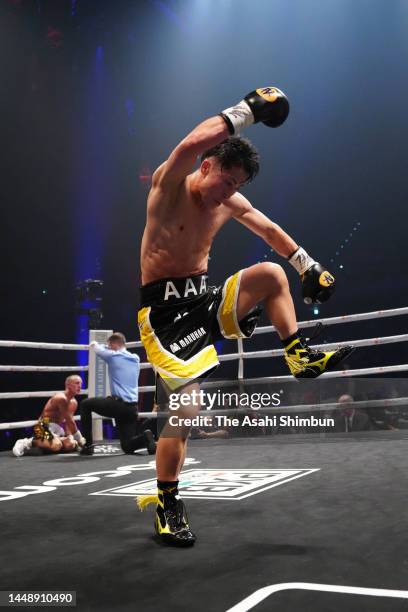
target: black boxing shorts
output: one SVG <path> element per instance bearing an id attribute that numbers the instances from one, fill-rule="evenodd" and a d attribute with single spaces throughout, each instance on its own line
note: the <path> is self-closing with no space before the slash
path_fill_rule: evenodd
<path id="1" fill-rule="evenodd" d="M 227 278 L 222 287 L 207 287 L 207 274 L 202 274 L 181 278 L 167 278 L 141 286 L 141 307 L 138 313 L 138 321 L 141 339 L 147 354 L 148 359 L 156 373 L 173 389 L 178 387 L 187 381 L 207 375 L 218 366 L 219 362 L 214 342 L 222 337 L 230 339 L 247 338 L 251 336 L 257 324 L 261 311 L 261 307 L 255 307 L 242 321 L 237 320 L 236 308 L 242 270 Z"/>
<path id="2" fill-rule="evenodd" d="M 40 417 L 38 422 L 33 426 L 33 436 L 35 440 L 51 442 L 53 438 L 53 434 L 50 430 L 50 421 L 48 417 Z"/>

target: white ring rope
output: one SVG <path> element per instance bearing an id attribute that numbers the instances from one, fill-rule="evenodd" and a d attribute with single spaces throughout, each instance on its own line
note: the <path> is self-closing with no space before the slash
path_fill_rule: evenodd
<path id="1" fill-rule="evenodd" d="M 352 344 L 355 348 L 363 347 L 408 341 L 408 334 L 367 339 L 346 341 L 335 343 L 312 345 L 311 349 L 323 348 L 326 350 L 332 350 Z M 234 353 L 219 355 L 219 362 L 231 361 L 243 358 L 248 359 L 283 356 L 285 349 L 269 349 L 271 350 L 251 351 L 242 351 Z M 0 371 L 27 371 L 48 372 L 89 371 L 88 366 L 8 366 L 0 366 Z M 142 362 L 139 369 L 152 369 L 150 362 Z"/>
<path id="2" fill-rule="evenodd" d="M 403 406 L 408 406 L 408 397 L 400 397 L 375 400 L 365 400 L 340 403 L 304 404 L 289 406 L 278 406 L 271 408 L 262 408 L 258 410 L 247 408 L 229 408 L 206 410 L 200 410 L 197 414 L 204 415 L 211 417 L 218 415 L 251 415 L 255 416 L 265 414 L 277 414 L 283 412 L 321 412 L 325 411 L 329 412 L 349 408 L 359 409 L 376 408 L 385 408 Z M 25 421 L 6 423 L 0 423 L 0 430 L 15 429 L 31 427 L 37 423 L 39 419 L 31 421 Z M 151 418 L 155 419 L 173 414 L 170 410 L 166 412 L 141 412 L 137 415 L 139 419 Z M 98 415 L 95 418 L 102 421 L 105 417 Z M 80 416 L 74 416 L 75 421 L 80 421 Z"/>
<path id="3" fill-rule="evenodd" d="M 297 323 L 300 328 L 314 327 L 318 322 L 327 325 L 380 318 L 404 315 L 408 315 L 408 307 L 402 308 L 376 311 L 365 313 L 346 315 L 335 317 L 320 319 L 314 319 Z M 58 350 L 89 350 L 91 346 L 84 344 L 71 344 L 49 343 L 30 342 L 18 341 L 0 341 L 0 347 L 25 348 L 51 349 Z M 255 329 L 254 334 L 259 334 L 272 332 L 276 330 L 274 326 L 263 326 Z M 142 346 L 141 341 L 127 342 L 127 348 L 137 348 Z"/>
<path id="4" fill-rule="evenodd" d="M 28 365 L 26 366 L 14 365 L 12 366 L 0 366 L 0 371 L 13 371 L 21 372 L 19 371 L 42 372 L 59 372 L 82 371 L 89 371 L 89 366 L 32 366 Z"/>
<path id="5" fill-rule="evenodd" d="M 320 380 L 324 379 L 357 376 L 363 376 L 377 374 L 386 374 L 396 372 L 408 371 L 408 364 L 399 365 L 367 368 L 362 369 L 342 370 L 325 372 L 320 378 Z M 249 385 L 252 384 L 271 383 L 284 382 L 293 382 L 299 384 L 302 382 L 290 375 L 287 376 L 282 376 L 253 378 L 249 378 L 240 380 L 210 381 L 203 383 L 201 386 L 205 388 L 214 387 L 221 387 L 237 385 L 241 383 Z M 144 387 L 140 387 L 140 392 Z M 305 380 L 314 380 L 312 379 L 302 379 Z"/>
<path id="6" fill-rule="evenodd" d="M 305 321 L 297 323 L 299 328 L 306 328 L 315 326 L 318 322 L 324 325 L 330 325 L 357 321 L 368 320 L 376 318 L 393 317 L 408 314 L 408 307 L 403 308 L 375 311 L 358 314 L 344 315 L 336 317 L 326 318 Z M 275 326 L 265 326 L 261 327 L 257 327 L 254 331 L 254 335 L 276 331 Z"/>
<path id="7" fill-rule="evenodd" d="M 335 411 L 340 409 L 353 408 L 357 409 L 378 408 L 384 408 L 404 406 L 408 406 L 408 397 L 401 397 L 399 398 L 392 398 L 372 400 L 363 400 L 341 403 L 335 402 L 316 404 L 302 404 L 290 406 L 279 405 L 275 407 L 261 408 L 257 410 L 246 407 L 244 408 L 226 408 L 211 410 L 200 410 L 200 414 L 205 414 L 209 416 L 218 415 L 225 415 L 232 414 L 232 409 L 235 414 L 250 414 L 254 415 L 265 414 L 275 414 L 283 412 L 298 412 Z M 145 416 L 144 413 L 139 413 L 141 418 Z"/>
<path id="8" fill-rule="evenodd" d="M 241 374 L 237 380 L 225 381 L 207 381 L 201 386 L 205 388 L 233 386 L 239 384 L 251 384 L 285 382 L 297 382 L 293 375 L 245 379 L 242 374 L 243 370 L 243 360 L 267 357 L 275 357 L 283 355 L 283 349 L 244 352 L 242 341 L 238 340 L 238 352 L 221 355 L 219 357 L 220 362 L 227 361 L 239 360 L 239 370 Z M 385 310 L 320 319 L 298 322 L 299 328 L 313 327 L 318 323 L 328 325 L 379 318 L 399 316 L 408 314 L 408 307 Z M 327 372 L 323 378 L 332 378 L 369 375 L 408 371 L 408 364 L 399 365 Z M 0 341 L 0 347 L 48 349 L 59 350 L 90 350 L 90 345 L 78 344 L 44 343 L 17 341 Z M 315 345 L 311 348 L 322 347 L 328 350 L 350 344 L 356 347 L 369 346 L 408 341 L 408 334 L 320 345 Z M 0 366 L 0 371 L 66 372 L 71 371 L 89 371 L 88 366 Z M 35 392 L 0 393 L 0 399 L 11 399 L 41 397 L 50 397 L 59 391 L 39 391 Z M 265 326 L 255 329 L 254 334 L 269 333 L 275 331 L 275 326 Z M 138 387 L 140 392 L 150 392 L 155 391 L 155 385 Z M 143 346 L 140 341 L 127 343 L 127 348 L 137 348 Z M 149 362 L 140 363 L 140 369 L 148 369 L 152 367 Z M 88 395 L 88 390 L 84 390 L 81 394 Z"/>
<path id="9" fill-rule="evenodd" d="M 399 335 L 366 339 L 345 341 L 325 344 L 310 345 L 310 348 L 314 349 L 335 350 L 341 347 L 351 345 L 355 348 L 403 342 L 408 341 L 408 334 L 402 334 L 404 335 Z M 276 357 L 284 355 L 284 349 L 267 349 L 269 350 L 253 351 L 240 351 L 236 353 L 230 353 L 217 356 L 220 362 L 227 361 L 232 361 L 242 359 L 249 359 L 269 357 Z M 152 368 L 151 364 L 148 362 L 142 362 L 140 365 L 140 369 L 145 369 Z"/>
<path id="10" fill-rule="evenodd" d="M 62 389 L 57 391 L 47 391 L 25 392 L 18 392 L 4 393 L 0 393 L 0 399 L 11 399 L 9 398 L 18 399 L 38 397 L 51 397 L 57 393 L 63 393 Z M 80 391 L 82 392 L 78 395 L 88 395 L 88 389 L 85 389 Z"/>
<path id="11" fill-rule="evenodd" d="M 327 372 L 322 375 L 323 379 L 333 378 L 369 375 L 408 371 L 408 364 L 378 367 Z M 238 380 L 210 381 L 202 383 L 200 387 L 207 388 L 233 386 L 240 383 L 249 385 L 252 384 L 286 382 L 300 382 L 291 375 L 283 376 L 252 378 Z M 19 399 L 37 397 L 50 397 L 56 393 L 62 391 L 41 391 L 39 392 L 22 392 L 0 393 L 0 399 Z M 155 384 L 148 386 L 139 386 L 139 392 L 151 392 L 155 391 Z M 82 390 L 80 394 L 87 395 L 88 390 Z"/>
<path id="12" fill-rule="evenodd" d="M 348 370 L 339 370 L 325 373 L 321 376 L 320 380 L 324 379 L 357 376 L 366 376 L 377 374 L 386 374 L 396 372 L 408 371 L 408 364 L 386 366 Z M 301 384 L 299 380 L 290 375 L 283 376 L 252 378 L 218 381 L 208 381 L 199 385 L 203 388 L 218 388 L 230 386 L 237 386 L 240 384 L 246 385 L 268 383 L 268 384 L 280 382 L 291 382 Z M 155 386 L 139 386 L 139 392 L 150 392 L 155 391 Z M 312 379 L 302 379 L 305 380 L 314 380 Z"/>
<path id="13" fill-rule="evenodd" d="M 395 343 L 408 341 L 408 334 L 400 335 L 367 339 L 345 341 L 333 343 L 313 345 L 309 348 L 315 349 L 334 350 L 341 347 L 351 345 L 356 348 L 378 345 Z M 246 359 L 280 356 L 284 354 L 284 349 L 274 349 L 272 350 L 267 350 L 248 352 L 242 352 L 242 357 Z M 221 362 L 222 361 L 232 360 L 233 355 L 236 359 L 239 354 L 233 354 L 223 355 L 219 357 Z"/>
<path id="14" fill-rule="evenodd" d="M 304 321 L 298 323 L 298 328 L 307 328 L 312 327 L 319 323 L 326 325 L 331 325 L 358 321 L 369 320 L 377 318 L 384 318 L 397 316 L 408 315 L 408 307 L 403 307 L 404 308 L 374 311 L 365 313 L 346 315 L 335 317 L 315 319 Z M 276 328 L 270 325 L 257 327 L 254 331 L 254 335 L 275 332 Z M 138 341 L 126 343 L 128 348 L 137 348 L 142 347 L 142 343 Z"/>
<path id="15" fill-rule="evenodd" d="M 291 406 L 286 406 L 282 405 L 271 408 L 261 408 L 257 410 L 248 407 L 242 408 L 219 408 L 208 410 L 200 410 L 198 414 L 206 415 L 210 417 L 217 415 L 250 414 L 255 416 L 261 414 L 273 414 L 283 412 L 299 412 L 334 411 L 339 409 L 352 408 L 358 409 L 377 408 L 384 408 L 404 406 L 408 406 L 408 397 L 401 397 L 397 398 L 391 398 L 372 400 L 361 400 L 341 403 L 335 402 L 316 404 L 302 404 Z M 143 412 L 138 413 L 138 418 L 157 418 L 166 415 L 175 414 L 171 411 L 165 412 Z"/>
<path id="16" fill-rule="evenodd" d="M 50 343 L 31 342 L 19 341 L 0 341 L 0 347 L 19 348 L 30 348 L 43 349 L 66 350 L 84 350 L 88 351 L 90 347 L 88 344 L 72 344 Z"/>
<path id="17" fill-rule="evenodd" d="M 0 430 L 17 429 L 31 427 L 38 423 L 38 418 L 37 420 L 6 423 L 0 423 Z M 93 416 L 93 420 L 103 420 L 105 417 L 98 415 Z M 78 416 L 74 416 L 74 421 L 80 421 L 82 417 Z"/>

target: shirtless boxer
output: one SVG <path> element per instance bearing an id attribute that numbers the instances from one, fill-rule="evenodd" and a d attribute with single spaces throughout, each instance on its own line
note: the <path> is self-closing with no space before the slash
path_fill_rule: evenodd
<path id="1" fill-rule="evenodd" d="M 78 407 L 77 401 L 74 397 L 81 392 L 82 381 L 79 375 L 70 375 L 65 382 L 65 391 L 56 394 L 48 400 L 39 418 L 38 423 L 33 427 L 34 437 L 17 440 L 13 448 L 13 452 L 15 456 L 19 457 L 25 454 L 33 447 L 41 448 L 46 451 L 55 453 L 62 452 L 72 452 L 85 445 L 85 440 L 77 427 L 74 419 L 74 415 Z"/>
<path id="2" fill-rule="evenodd" d="M 285 359 L 291 373 L 297 378 L 314 378 L 333 368 L 351 353 L 353 347 L 344 347 L 336 351 L 321 352 L 311 350 L 298 331 L 295 312 L 286 274 L 280 265 L 269 262 L 259 263 L 237 272 L 228 278 L 222 287 L 207 287 L 207 269 L 210 250 L 215 235 L 228 220 L 235 219 L 261 238 L 277 253 L 288 260 L 301 276 L 303 297 L 307 303 L 326 301 L 334 291 L 334 278 L 285 232 L 251 204 L 249 200 L 238 192 L 240 187 L 254 179 L 259 169 L 258 154 L 250 142 L 237 136 L 239 131 L 250 124 L 261 121 L 269 127 L 277 127 L 285 121 L 289 111 L 289 104 L 284 94 L 276 88 L 269 87 L 255 90 L 238 104 L 203 122 L 178 144 L 169 157 L 154 173 L 147 204 L 147 221 L 141 248 L 141 308 L 138 315 L 141 338 L 149 360 L 156 374 L 170 391 L 176 389 L 190 392 L 198 388 L 197 379 L 205 376 L 219 364 L 213 340 L 221 335 L 226 338 L 249 337 L 255 328 L 259 314 L 256 306 L 262 301 L 269 319 L 275 327 L 285 348 Z M 171 545 L 188 546 L 194 544 L 196 538 L 189 527 L 184 506 L 178 494 L 178 477 L 184 461 L 188 429 L 180 436 L 165 435 L 166 427 L 159 440 L 156 455 L 158 496 L 139 496 L 138 503 L 141 510 L 150 503 L 156 503 L 155 532 L 161 541 Z M 199 168 L 193 170 L 199 155 L 202 159 Z"/>

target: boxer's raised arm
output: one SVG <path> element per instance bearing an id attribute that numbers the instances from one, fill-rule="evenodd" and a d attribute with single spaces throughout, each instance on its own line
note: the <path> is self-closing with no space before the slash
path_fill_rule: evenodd
<path id="1" fill-rule="evenodd" d="M 218 144 L 230 136 L 227 125 L 222 116 L 216 116 L 208 119 L 201 123 L 180 142 L 172 152 L 166 162 L 160 165 L 154 173 L 152 179 L 153 186 L 172 184 L 178 184 L 191 172 L 196 162 L 198 156 L 208 149 Z"/>
<path id="2" fill-rule="evenodd" d="M 173 151 L 166 162 L 160 166 L 153 175 L 153 186 L 178 184 L 192 171 L 198 155 L 220 143 L 231 135 L 239 133 L 243 129 L 251 124 L 261 122 L 270 127 L 279 127 L 286 119 L 289 112 L 289 104 L 284 92 L 274 87 L 265 87 L 256 90 L 247 95 L 243 100 L 234 106 L 226 109 L 217 116 L 208 119 L 201 123 L 185 138 L 179 144 Z"/>

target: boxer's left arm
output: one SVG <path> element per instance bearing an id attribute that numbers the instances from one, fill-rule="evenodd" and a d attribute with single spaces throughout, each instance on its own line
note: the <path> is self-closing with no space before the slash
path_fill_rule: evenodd
<path id="1" fill-rule="evenodd" d="M 66 425 L 69 424 L 70 430 L 68 433 L 68 427 L 66 426 L 66 430 L 67 432 L 78 444 L 81 447 L 85 445 L 86 441 L 81 432 L 78 428 L 74 419 L 74 415 L 76 412 L 78 407 L 78 403 L 76 399 L 71 399 L 70 402 L 68 411 L 69 413 L 68 419 L 66 421 Z"/>
<path id="2" fill-rule="evenodd" d="M 59 398 L 59 412 L 61 421 L 64 425 L 64 428 L 68 436 L 69 435 L 73 435 L 76 433 L 77 429 L 70 406 L 69 402 L 64 398 Z"/>
<path id="3" fill-rule="evenodd" d="M 227 202 L 222 202 L 231 209 L 234 218 L 254 233 L 259 236 L 282 257 L 289 258 L 299 247 L 295 241 L 277 224 L 273 222 L 265 215 L 260 211 L 252 206 L 250 202 L 241 193 L 235 193 Z"/>
<path id="4" fill-rule="evenodd" d="M 70 403 L 64 398 L 58 398 L 59 404 L 59 410 L 61 421 L 63 422 L 65 431 L 68 437 L 71 436 L 77 441 L 80 446 L 85 445 L 85 440 L 77 427 L 76 423 L 74 419 L 74 415 L 78 406 L 77 401 L 73 399 Z"/>
<path id="5" fill-rule="evenodd" d="M 251 204 L 242 194 L 236 193 L 224 205 L 230 207 L 234 218 L 260 237 L 280 255 L 288 259 L 289 263 L 295 268 L 301 277 L 302 283 L 302 293 L 305 303 L 320 303 L 328 300 L 334 291 L 335 285 L 335 279 L 328 271 L 311 257 L 278 225 L 270 220 L 267 216 L 255 208 Z"/>

